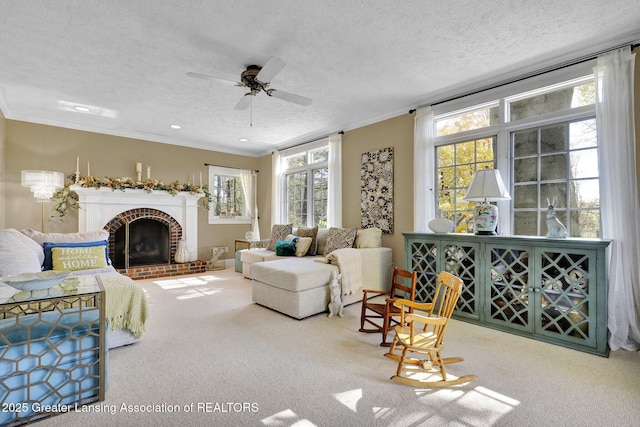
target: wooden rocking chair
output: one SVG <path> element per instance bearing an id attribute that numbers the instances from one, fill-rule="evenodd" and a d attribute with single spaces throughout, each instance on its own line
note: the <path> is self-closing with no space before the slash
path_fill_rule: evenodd
<path id="1" fill-rule="evenodd" d="M 359 331 L 367 333 L 382 333 L 382 339 L 381 346 L 390 346 L 391 343 L 386 340 L 388 332 L 394 324 L 399 326 L 400 309 L 394 305 L 395 300 L 401 298 L 413 301 L 415 298 L 417 279 L 417 273 L 399 269 L 394 266 L 390 291 L 371 290 L 365 289 L 363 296 L 361 312 L 361 325 Z M 386 300 L 372 299 L 380 296 L 387 296 Z"/>
<path id="2" fill-rule="evenodd" d="M 443 342 L 448 322 L 452 314 L 462 290 L 463 280 L 447 272 L 441 272 L 438 277 L 438 282 L 435 295 L 432 303 L 419 303 L 406 300 L 397 300 L 395 303 L 401 314 L 400 325 L 395 327 L 396 334 L 389 351 L 385 356 L 398 361 L 397 373 L 390 379 L 399 383 L 412 386 L 432 388 L 449 386 L 467 383 L 478 378 L 474 375 L 467 375 L 447 380 L 445 365 L 462 361 L 460 357 L 442 358 L 441 352 L 444 347 Z M 426 311 L 426 315 L 416 313 L 412 310 Z M 434 375 L 440 379 L 435 380 L 427 378 Z M 407 357 L 409 353 L 418 357 Z M 401 354 L 394 353 L 401 348 Z"/>

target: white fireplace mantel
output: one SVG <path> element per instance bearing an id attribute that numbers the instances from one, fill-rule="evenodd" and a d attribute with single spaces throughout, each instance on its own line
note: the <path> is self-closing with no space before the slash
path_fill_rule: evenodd
<path id="1" fill-rule="evenodd" d="M 182 236 L 185 240 L 187 249 L 192 259 L 197 259 L 197 250 L 198 200 L 203 197 L 203 193 L 193 194 L 189 192 L 183 192 L 173 195 L 166 191 L 156 190 L 149 192 L 139 189 L 114 190 L 108 187 L 94 188 L 85 188 L 79 185 L 73 185 L 69 188 L 77 193 L 80 207 L 78 215 L 79 231 L 84 232 L 102 229 L 116 216 L 131 209 L 144 208 L 154 208 L 171 216 L 182 226 Z"/>

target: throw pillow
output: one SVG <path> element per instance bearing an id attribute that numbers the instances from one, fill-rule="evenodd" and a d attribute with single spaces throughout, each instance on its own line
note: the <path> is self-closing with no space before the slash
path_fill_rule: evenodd
<path id="1" fill-rule="evenodd" d="M 316 255 L 317 251 L 317 239 L 318 227 L 317 225 L 311 228 L 299 228 L 293 233 L 297 236 L 302 237 L 310 237 L 312 240 L 311 244 L 306 254 L 311 256 Z"/>
<path id="2" fill-rule="evenodd" d="M 53 270 L 81 270 L 103 268 L 107 267 L 106 257 L 105 253 L 106 249 L 106 245 L 94 246 L 81 247 L 77 246 L 69 247 L 55 247 L 51 248 L 51 254 L 52 258 Z"/>
<path id="3" fill-rule="evenodd" d="M 4 230 L 9 233 L 34 252 L 38 258 L 40 264 L 44 263 L 44 252 L 42 246 L 38 243 L 21 232 L 15 229 L 11 228 Z"/>
<path id="4" fill-rule="evenodd" d="M 97 247 L 101 246 L 104 247 L 104 256 L 106 265 L 110 265 L 108 257 L 107 241 L 97 241 L 95 242 L 65 243 L 55 243 L 45 242 L 44 244 L 45 262 L 44 260 L 43 270 L 49 270 L 53 269 L 52 249 L 57 247 L 62 248 L 84 248 Z"/>
<path id="5" fill-rule="evenodd" d="M 345 248 L 349 248 L 353 247 L 357 232 L 356 227 L 347 229 L 343 228 L 336 228 L 332 227 L 329 231 L 324 256 L 326 256 L 332 252 L 337 249 Z"/>
<path id="6" fill-rule="evenodd" d="M 354 247 L 359 248 L 378 248 L 382 246 L 381 242 L 382 234 L 382 229 L 374 227 L 373 228 L 361 229 L 357 231 Z"/>
<path id="7" fill-rule="evenodd" d="M 37 272 L 41 271 L 41 264 L 35 252 L 29 247 L 21 242 L 13 233 L 4 230 L 0 232 L 0 276 L 14 275 L 16 274 Z"/>
<path id="8" fill-rule="evenodd" d="M 296 254 L 295 242 L 283 240 L 276 242 L 275 247 L 275 251 L 276 255 L 281 256 L 292 256 Z"/>
<path id="9" fill-rule="evenodd" d="M 298 257 L 302 257 L 308 254 L 309 249 L 312 243 L 312 238 L 310 237 L 297 237 L 297 241 L 295 247 L 296 248 L 295 255 Z"/>
<path id="10" fill-rule="evenodd" d="M 292 224 L 276 224 L 272 226 L 271 236 L 269 242 L 268 242 L 266 250 L 274 251 L 276 242 L 280 241 L 285 240 L 286 236 L 292 233 Z"/>

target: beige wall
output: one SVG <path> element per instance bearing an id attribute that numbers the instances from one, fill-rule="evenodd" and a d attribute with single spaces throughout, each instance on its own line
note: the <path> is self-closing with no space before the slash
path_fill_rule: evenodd
<path id="1" fill-rule="evenodd" d="M 68 176 L 75 172 L 76 158 L 80 156 L 80 174 L 86 175 L 88 161 L 90 165 L 91 174 L 97 177 L 135 177 L 135 162 L 142 162 L 145 176 L 147 166 L 151 166 L 151 177 L 167 183 L 177 180 L 181 182 L 191 181 L 194 174 L 198 182 L 200 171 L 206 181 L 207 171 L 204 162 L 230 167 L 258 169 L 258 159 L 249 157 L 189 148 L 36 124 L 7 120 L 5 146 L 5 185 L 7 203 L 4 210 L 4 227 L 41 229 L 41 213 L 40 206 L 33 197 L 29 189 L 20 185 L 21 169 L 38 169 L 59 171 Z M 226 246 L 230 248 L 225 258 L 233 258 L 234 239 L 243 237 L 250 225 L 208 225 L 206 209 L 199 209 L 198 224 L 198 259 L 210 259 L 212 246 Z M 77 212 L 70 211 L 64 220 L 50 219 L 45 222 L 46 232 L 77 232 Z M 45 205 L 47 216 L 53 207 L 51 202 Z"/>
<path id="2" fill-rule="evenodd" d="M 86 172 L 86 162 L 90 160 L 92 175 L 132 176 L 137 160 L 152 167 L 152 177 L 169 182 L 173 180 L 188 180 L 193 174 L 206 173 L 205 162 L 226 166 L 259 169 L 258 206 L 262 238 L 269 238 L 271 225 L 271 155 L 255 158 L 148 142 L 144 141 L 7 120 L 0 113 L 0 165 L 4 164 L 0 186 L 0 227 L 40 228 L 40 209 L 28 189 L 20 187 L 20 170 L 29 168 L 58 170 L 70 174 L 75 168 L 75 158 L 80 155 L 82 173 Z M 403 266 L 404 249 L 402 232 L 411 231 L 413 226 L 413 115 L 407 114 L 347 132 L 343 136 L 343 226 L 360 226 L 360 153 L 394 146 L 394 234 L 383 235 L 383 245 L 393 248 L 393 262 Z M 234 239 L 243 237 L 249 227 L 242 225 L 232 226 L 208 225 L 206 219 L 206 211 L 202 209 L 199 215 L 199 259 L 208 259 L 211 246 L 227 246 L 231 249 L 226 258 L 232 257 Z M 640 136 L 640 49 L 636 49 L 635 98 L 636 134 Z M 72 214 L 63 222 L 54 221 L 46 223 L 47 231 L 75 231 L 77 227 L 77 214 Z M 640 147 L 636 152 L 640 166 Z M 640 173 L 636 177 L 640 187 Z M 1 197 L 3 186 L 6 197 Z"/>

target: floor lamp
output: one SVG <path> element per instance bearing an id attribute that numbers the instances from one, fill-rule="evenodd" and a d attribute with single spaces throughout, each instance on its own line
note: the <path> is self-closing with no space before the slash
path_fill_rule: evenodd
<path id="1" fill-rule="evenodd" d="M 51 198 L 56 191 L 64 186 L 64 174 L 60 172 L 33 170 L 21 170 L 21 185 L 24 187 L 30 187 L 37 201 L 41 203 L 41 229 L 44 234 L 44 203 L 50 201 Z"/>

